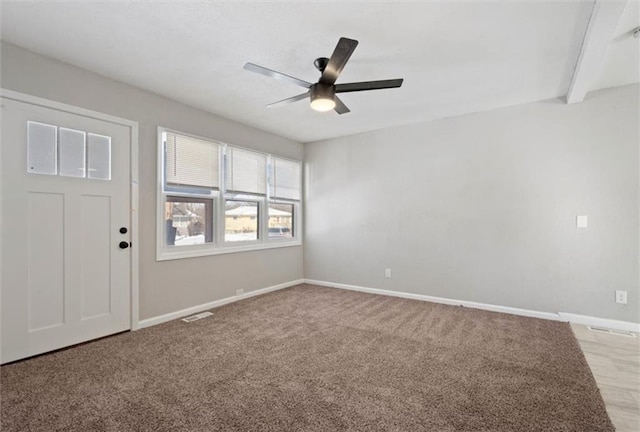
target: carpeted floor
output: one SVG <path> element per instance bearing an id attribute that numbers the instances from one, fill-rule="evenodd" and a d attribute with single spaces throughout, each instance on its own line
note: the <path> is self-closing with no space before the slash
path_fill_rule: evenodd
<path id="1" fill-rule="evenodd" d="M 214 316 L 189 324 L 177 321 L 108 338 L 1 367 L 1 431 L 412 431 L 566 431 L 587 432 L 614 431 L 587 363 L 568 324 L 450 306 L 306 285 L 301 285 L 214 309 Z"/>

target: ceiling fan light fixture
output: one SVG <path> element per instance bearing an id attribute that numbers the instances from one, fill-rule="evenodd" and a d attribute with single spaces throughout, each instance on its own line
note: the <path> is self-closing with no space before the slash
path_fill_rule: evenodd
<path id="1" fill-rule="evenodd" d="M 321 98 L 317 98 L 312 100 L 310 104 L 311 108 L 316 111 L 323 112 L 329 111 L 334 109 L 336 104 L 333 99 Z"/>
<path id="2" fill-rule="evenodd" d="M 329 111 L 334 109 L 336 105 L 334 98 L 334 93 L 332 85 L 327 85 L 315 84 L 310 87 L 310 105 L 312 109 L 316 111 L 323 112 Z"/>

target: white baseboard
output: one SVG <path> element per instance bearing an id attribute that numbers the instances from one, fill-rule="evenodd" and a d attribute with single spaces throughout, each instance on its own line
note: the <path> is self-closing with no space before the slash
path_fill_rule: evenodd
<path id="1" fill-rule="evenodd" d="M 304 280 L 300 279 L 256 290 L 245 293 L 240 296 L 234 296 L 195 306 L 166 314 L 142 320 L 138 322 L 138 329 L 140 329 L 156 325 L 170 321 L 218 307 L 244 299 L 293 286 L 304 283 Z"/>
<path id="2" fill-rule="evenodd" d="M 562 319 L 572 323 L 605 328 L 622 331 L 627 331 L 639 333 L 640 331 L 640 323 L 636 323 L 595 317 L 561 312 L 559 314 Z"/>
<path id="3" fill-rule="evenodd" d="M 333 282 L 305 279 L 305 283 L 329 287 L 382 295 L 425 301 L 456 306 L 462 306 L 471 308 L 511 314 L 523 316 L 595 326 L 624 331 L 640 332 L 640 323 L 629 322 L 561 312 L 557 313 L 544 312 L 510 307 L 459 300 L 402 292 L 337 283 Z"/>
<path id="4" fill-rule="evenodd" d="M 215 308 L 244 299 L 304 283 L 380 295 L 384 295 L 456 306 L 461 306 L 478 309 L 523 316 L 601 327 L 623 331 L 640 332 L 640 323 L 629 322 L 561 312 L 557 313 L 544 312 L 489 304 L 402 292 L 344 284 L 332 282 L 307 279 L 300 279 L 249 292 L 239 296 L 234 296 L 199 305 L 151 318 L 139 321 L 138 325 L 139 329 L 159 324 L 181 318 L 207 310 Z"/>
<path id="5" fill-rule="evenodd" d="M 391 296 L 430 302 L 486 310 L 524 316 L 552 320 L 561 320 L 558 314 L 494 305 L 431 296 L 372 288 L 330 282 L 305 279 L 305 283 L 368 293 L 374 294 Z"/>

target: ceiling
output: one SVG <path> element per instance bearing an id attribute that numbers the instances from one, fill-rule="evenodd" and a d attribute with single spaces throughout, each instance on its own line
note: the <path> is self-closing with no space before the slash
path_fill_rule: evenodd
<path id="1" fill-rule="evenodd" d="M 594 90 L 639 82 L 640 72 L 640 40 L 632 37 L 633 30 L 640 25 L 640 2 L 634 0 L 628 2 L 615 30 L 593 84 L 591 88 Z"/>
<path id="2" fill-rule="evenodd" d="M 593 6 L 593 1 L 547 2 L 464 2 L 285 2 L 222 3 L 218 2 L 64 2 L 2 2 L 2 40 L 165 96 L 181 102 L 303 143 L 415 122 L 564 96 L 571 82 Z M 337 83 L 404 77 L 403 87 L 396 89 L 341 94 L 341 98 L 352 111 L 346 115 L 312 112 L 306 100 L 268 110 L 264 105 L 301 93 L 300 87 L 242 70 L 248 61 L 315 83 L 319 76 L 312 63 L 316 57 L 330 56 L 340 36 L 358 39 L 360 43 Z M 639 24 L 637 2 L 630 1 L 592 88 L 610 87 L 638 81 L 638 41 L 630 37 L 629 30 Z"/>

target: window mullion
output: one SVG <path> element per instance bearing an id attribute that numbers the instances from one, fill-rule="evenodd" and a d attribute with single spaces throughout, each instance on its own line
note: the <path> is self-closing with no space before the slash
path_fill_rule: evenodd
<path id="1" fill-rule="evenodd" d="M 260 200 L 259 205 L 261 209 L 259 211 L 260 218 L 259 221 L 259 237 L 260 243 L 265 243 L 267 238 L 268 214 L 268 209 L 267 200 L 266 196 Z"/>

